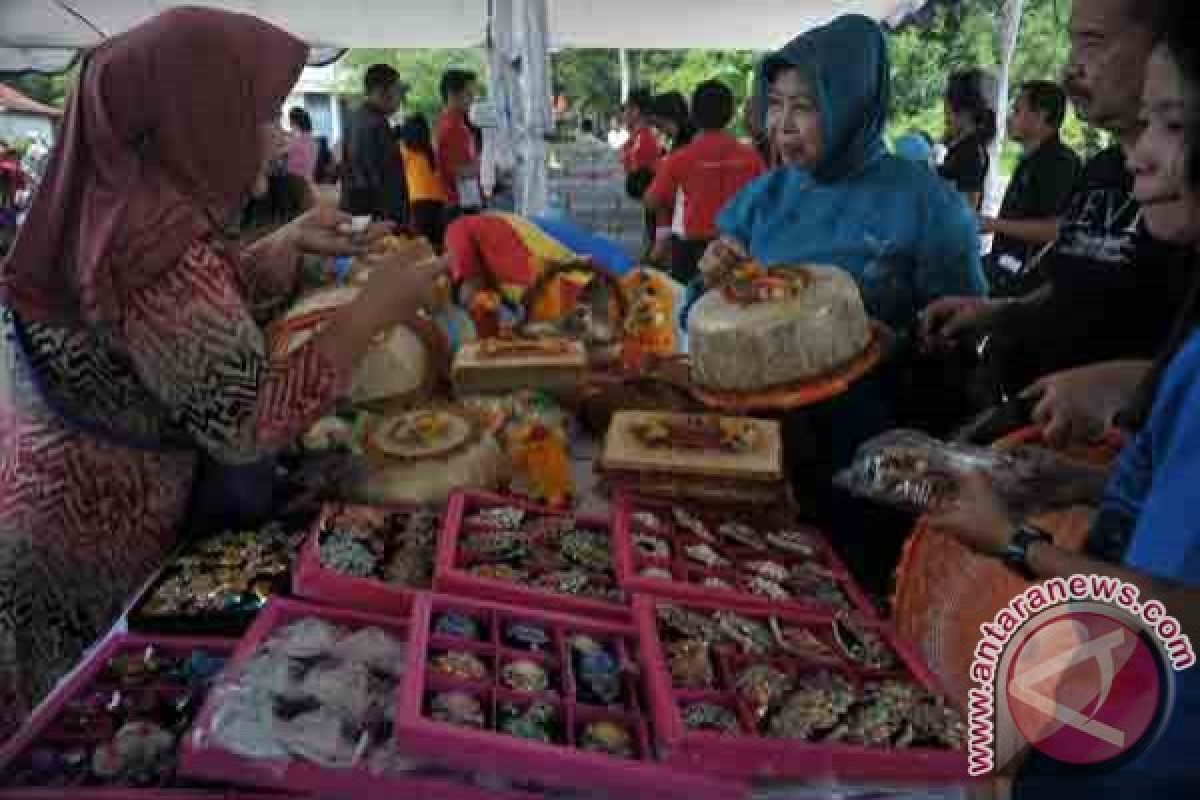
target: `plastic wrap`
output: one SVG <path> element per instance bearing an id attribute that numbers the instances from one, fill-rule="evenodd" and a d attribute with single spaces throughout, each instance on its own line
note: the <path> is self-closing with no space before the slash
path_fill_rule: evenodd
<path id="1" fill-rule="evenodd" d="M 1102 490 L 1106 475 L 1093 467 L 1065 459 L 1042 447 L 1024 446 L 1002 451 L 984 447 L 944 442 L 917 431 L 897 430 L 879 436 L 861 446 L 851 466 L 834 477 L 834 484 L 858 496 L 917 513 L 943 509 L 955 503 L 958 483 L 962 476 L 974 472 L 984 473 L 1005 505 L 1016 514 L 1025 515 L 1094 501 Z"/>

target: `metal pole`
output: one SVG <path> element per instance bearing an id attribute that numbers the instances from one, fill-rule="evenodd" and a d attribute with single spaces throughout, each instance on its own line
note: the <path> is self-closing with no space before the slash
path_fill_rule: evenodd
<path id="1" fill-rule="evenodd" d="M 998 169 L 1000 162 L 1000 156 L 1006 136 L 1006 127 L 1004 123 L 1008 113 L 1012 63 L 1019 38 L 1023 8 L 1023 0 L 1005 0 L 1001 13 L 997 31 L 1000 54 L 1000 63 L 997 78 L 995 108 L 999 117 L 1000 131 L 991 150 L 991 166 L 987 182 L 984 207 L 985 213 L 994 214 L 1000 204 L 1000 177 Z"/>
<path id="2" fill-rule="evenodd" d="M 620 97 L 622 105 L 627 101 L 631 87 L 631 77 L 628 53 L 626 49 L 622 48 L 618 50 L 620 75 Z"/>

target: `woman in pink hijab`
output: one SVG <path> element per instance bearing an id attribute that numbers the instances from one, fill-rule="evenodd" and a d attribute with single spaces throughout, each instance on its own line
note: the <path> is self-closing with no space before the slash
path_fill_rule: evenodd
<path id="1" fill-rule="evenodd" d="M 223 238 L 224 226 L 264 182 L 266 163 L 277 152 L 279 107 L 306 61 L 305 44 L 253 17 L 187 7 L 167 12 L 87 53 L 42 187 L 0 277 L 0 673 L 0 740 L 118 616 L 123 606 L 173 546 L 202 456 L 224 465 L 250 464 L 285 446 L 329 409 L 346 389 L 352 367 L 378 331 L 408 317 L 432 298 L 436 269 L 378 269 L 362 296 L 299 350 L 276 362 L 252 311 L 292 292 L 303 252 L 350 253 L 357 251 L 339 231 L 347 220 L 334 211 L 318 209 L 241 252 Z M 377 226 L 367 239 L 387 233 Z"/>

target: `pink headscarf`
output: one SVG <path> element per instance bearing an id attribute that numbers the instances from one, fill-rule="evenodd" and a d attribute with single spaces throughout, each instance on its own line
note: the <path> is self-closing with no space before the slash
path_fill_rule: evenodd
<path id="1" fill-rule="evenodd" d="M 118 321 L 127 296 L 172 269 L 196 238 L 215 233 L 246 200 L 261 163 L 260 124 L 273 120 L 306 61 L 307 45 L 278 28 L 251 16 L 201 8 L 181 8 L 168 11 L 88 52 L 43 181 L 10 256 L 0 271 L 0 299 L 27 319 L 88 326 Z"/>

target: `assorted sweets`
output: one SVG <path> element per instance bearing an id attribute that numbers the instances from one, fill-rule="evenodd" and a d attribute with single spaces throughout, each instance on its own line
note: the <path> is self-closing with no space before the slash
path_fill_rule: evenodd
<path id="1" fill-rule="evenodd" d="M 402 510 L 364 506 L 342 506 L 331 508 L 323 516 L 317 532 L 317 549 L 320 566 L 348 577 L 378 580 L 401 587 L 417 589 L 429 588 L 432 580 L 438 532 L 441 521 L 439 514 L 423 510 Z"/>
<path id="2" fill-rule="evenodd" d="M 820 531 L 797 524 L 790 512 L 740 507 L 707 507 L 648 500 L 626 494 L 619 500 L 613 534 L 618 544 L 618 568 L 624 586 L 671 596 L 703 597 L 728 592 L 765 603 L 788 603 L 833 612 L 854 609 L 855 589 Z"/>
<path id="3" fill-rule="evenodd" d="M 643 598 L 638 601 L 638 621 L 652 636 L 662 662 L 648 665 L 657 671 L 656 724 L 667 729 L 693 754 L 723 752 L 730 760 L 712 767 L 749 776 L 760 768 L 764 771 L 815 769 L 824 752 L 850 753 L 844 774 L 856 777 L 890 765 L 877 759 L 879 752 L 919 754 L 923 751 L 940 751 L 930 772 L 954 776 L 966 771 L 960 758 L 966 736 L 961 714 L 911 671 L 884 628 L 857 615 L 841 614 L 829 618 L 818 615 L 679 603 Z M 797 744 L 816 746 L 807 762 L 801 753 L 789 768 L 786 753 Z M 927 765 L 917 760 L 915 770 Z"/>
<path id="4" fill-rule="evenodd" d="M 871 338 L 871 328 L 857 284 L 846 272 L 832 267 L 798 266 L 766 270 L 750 263 L 736 270 L 731 281 L 724 287 L 707 292 L 692 308 L 688 322 L 689 348 L 692 381 L 708 389 L 750 392 L 819 378 L 851 362 L 867 348 Z"/>
<path id="5" fill-rule="evenodd" d="M 606 622 L 558 613 L 426 594 L 415 605 L 414 624 L 419 632 L 410 663 L 421 670 L 407 676 L 400 726 L 412 746 L 470 767 L 477 762 L 503 765 L 504 772 L 527 780 L 526 789 L 564 786 L 614 792 L 638 790 L 640 796 L 721 792 L 714 779 L 680 775 L 656 762 L 635 629 L 626 623 Z"/>
<path id="6" fill-rule="evenodd" d="M 160 577 L 143 596 L 130 614 L 129 623 L 134 629 L 151 631 L 241 634 L 272 595 L 287 591 L 291 568 L 306 534 L 303 527 L 283 521 L 274 521 L 257 530 L 231 531 L 193 542 L 164 569 Z"/>
<path id="7" fill-rule="evenodd" d="M 501 497 L 461 493 L 452 503 L 439 557 L 438 590 L 493 597 L 487 586 L 508 588 L 505 600 L 540 603 L 553 596 L 562 608 L 591 609 L 610 615 L 627 614 L 626 595 L 617 583 L 613 561 L 611 534 L 606 520 L 563 513 Z"/>
<path id="8" fill-rule="evenodd" d="M 157 639 L 129 635 L 115 638 L 103 646 L 63 694 L 62 699 L 37 718 L 20 744 L 11 748 L 12 757 L 0 767 L 0 789 L 58 788 L 83 795 L 88 790 L 126 788 L 185 788 L 192 784 L 177 775 L 177 745 L 201 706 L 212 683 L 224 666 L 234 642 L 221 640 Z"/>

